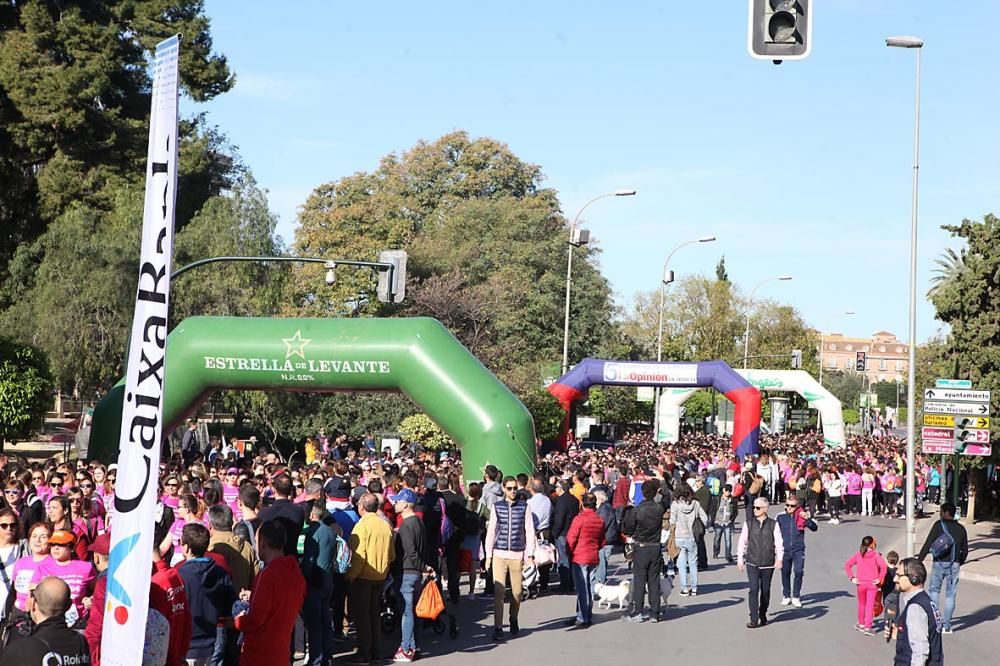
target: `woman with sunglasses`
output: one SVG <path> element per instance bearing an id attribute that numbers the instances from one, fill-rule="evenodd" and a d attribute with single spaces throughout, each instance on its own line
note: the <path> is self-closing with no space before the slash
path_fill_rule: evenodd
<path id="1" fill-rule="evenodd" d="M 18 531 L 19 525 L 16 513 L 10 508 L 1 508 L 0 513 L 0 620 L 4 617 L 7 606 L 8 596 L 13 593 L 14 567 L 17 561 L 23 554 L 22 544 L 18 539 Z"/>
<path id="2" fill-rule="evenodd" d="M 20 538 L 24 531 L 21 515 L 25 513 L 24 492 L 23 486 L 19 480 L 11 479 L 6 485 L 3 491 L 3 506 L 10 509 L 14 514 L 18 524 L 15 533 L 16 538 Z"/>
<path id="3" fill-rule="evenodd" d="M 96 573 L 94 567 L 89 561 L 73 558 L 74 552 L 78 550 L 79 541 L 71 530 L 55 530 L 49 538 L 50 558 L 41 562 L 35 575 L 34 583 L 47 576 L 55 576 L 63 580 L 70 588 L 72 606 L 66 613 L 66 624 L 72 628 L 81 628 L 86 625 L 86 620 L 89 615 L 89 609 L 84 603 L 84 598 L 91 596 Z"/>
<path id="4" fill-rule="evenodd" d="M 51 497 L 47 503 L 47 511 L 48 521 L 52 526 L 54 531 L 64 531 L 69 532 L 75 535 L 74 526 L 72 519 L 72 509 L 69 500 L 64 496 Z M 74 544 L 76 548 L 75 553 L 80 560 L 87 560 L 87 549 L 90 544 L 82 539 L 75 539 Z"/>
<path id="5" fill-rule="evenodd" d="M 176 510 L 178 507 L 180 499 L 180 483 L 179 478 L 175 475 L 168 475 L 163 482 L 163 491 L 161 499 L 164 505 Z"/>
<path id="6" fill-rule="evenodd" d="M 69 488 L 67 496 L 71 509 L 71 519 L 73 523 L 73 531 L 79 537 L 86 538 L 87 544 L 93 543 L 97 536 L 104 531 L 104 523 L 95 516 L 90 509 L 90 504 L 83 495 L 83 491 L 77 487 Z"/>
<path id="7" fill-rule="evenodd" d="M 49 558 L 49 549 L 48 540 L 52 532 L 51 526 L 44 522 L 38 522 L 31 525 L 28 530 L 27 547 L 27 552 L 14 563 L 12 579 L 16 596 L 13 615 L 16 623 L 19 619 L 27 621 L 27 599 L 30 592 L 32 580 L 36 580 L 35 576 L 41 563 Z"/>
<path id="8" fill-rule="evenodd" d="M 96 494 L 96 483 L 91 475 L 85 472 L 83 480 L 79 486 L 84 498 L 84 506 L 89 511 L 89 515 L 96 517 L 99 521 L 100 525 L 98 532 L 99 535 L 105 531 L 105 525 L 107 521 L 107 512 L 103 499 Z"/>

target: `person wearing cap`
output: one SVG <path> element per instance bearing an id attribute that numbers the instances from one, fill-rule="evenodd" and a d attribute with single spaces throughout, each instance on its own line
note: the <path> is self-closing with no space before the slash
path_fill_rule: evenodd
<path id="1" fill-rule="evenodd" d="M 13 642 L 3 650 L 0 656 L 0 666 L 21 666 L 51 664 L 89 664 L 89 651 L 87 643 L 83 636 L 67 627 L 66 613 L 73 605 L 69 586 L 57 576 L 47 576 L 38 581 L 28 598 L 28 612 L 35 625 L 29 635 Z"/>
<path id="2" fill-rule="evenodd" d="M 84 603 L 84 598 L 90 597 L 96 573 L 93 566 L 88 560 L 72 560 L 73 550 L 77 540 L 73 532 L 66 530 L 55 530 L 49 538 L 50 559 L 42 562 L 36 571 L 35 578 L 40 579 L 49 576 L 55 576 L 66 582 L 71 592 L 72 606 L 64 612 L 68 626 L 82 628 L 89 614 L 88 610 Z"/>
<path id="3" fill-rule="evenodd" d="M 240 473 L 238 467 L 229 467 L 226 470 L 222 486 L 222 498 L 224 503 L 229 506 L 233 514 L 234 521 L 238 521 L 242 519 L 238 505 L 239 489 L 238 481 Z"/>
<path id="4" fill-rule="evenodd" d="M 395 497 L 395 508 L 402 521 L 395 535 L 395 548 L 398 555 L 392 566 L 393 581 L 398 581 L 396 588 L 403 602 L 403 608 L 400 645 L 394 656 L 394 662 L 412 662 L 416 656 L 416 644 L 414 634 L 414 619 L 415 591 L 426 568 L 423 558 L 424 548 L 424 525 L 412 510 L 418 498 L 412 490 L 402 489 Z"/>

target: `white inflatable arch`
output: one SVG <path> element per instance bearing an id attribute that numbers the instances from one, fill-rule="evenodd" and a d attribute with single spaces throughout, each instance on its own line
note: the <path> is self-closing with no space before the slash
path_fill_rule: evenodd
<path id="1" fill-rule="evenodd" d="M 806 399 L 810 408 L 818 409 L 826 446 L 838 448 L 844 447 L 846 443 L 841 403 L 808 373 L 801 370 L 778 370 L 736 369 L 734 370 L 761 392 L 770 391 L 794 392 Z M 698 389 L 676 388 L 663 391 L 660 400 L 660 441 L 673 442 L 678 441 L 680 429 L 680 412 L 682 404 Z"/>

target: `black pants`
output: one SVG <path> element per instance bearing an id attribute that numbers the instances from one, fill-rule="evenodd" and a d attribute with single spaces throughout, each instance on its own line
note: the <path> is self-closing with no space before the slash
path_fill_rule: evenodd
<path id="1" fill-rule="evenodd" d="M 774 568 L 766 568 L 762 569 L 750 564 L 746 564 L 746 571 L 749 583 L 749 596 L 748 600 L 750 619 L 753 624 L 758 624 L 760 620 L 765 618 L 769 607 L 772 580 L 774 572 Z"/>
<path id="2" fill-rule="evenodd" d="M 461 595 L 460 590 L 460 575 L 458 569 L 458 555 L 460 546 L 464 539 L 462 532 L 456 531 L 445 545 L 445 566 L 446 570 L 448 595 L 451 601 L 458 601 Z"/>
<path id="3" fill-rule="evenodd" d="M 333 592 L 331 602 L 334 633 L 344 634 L 345 606 L 348 593 L 349 585 L 345 575 L 334 571 L 333 578 Z"/>
<path id="4" fill-rule="evenodd" d="M 706 544 L 705 539 L 705 534 L 702 534 L 700 538 L 696 540 L 697 552 L 697 568 L 700 570 L 707 569 L 708 563 Z"/>
<path id="5" fill-rule="evenodd" d="M 373 661 L 382 660 L 381 650 L 380 607 L 379 599 L 385 581 L 372 581 L 357 579 L 350 584 L 350 607 L 351 617 L 355 624 L 357 635 L 357 651 L 359 655 Z"/>
<path id="6" fill-rule="evenodd" d="M 654 616 L 659 613 L 660 605 L 660 578 L 662 566 L 662 557 L 659 544 L 651 544 L 649 545 L 638 545 L 634 551 L 631 615 L 641 614 L 644 607 L 644 595 L 648 590 L 649 606 L 651 612 Z"/>

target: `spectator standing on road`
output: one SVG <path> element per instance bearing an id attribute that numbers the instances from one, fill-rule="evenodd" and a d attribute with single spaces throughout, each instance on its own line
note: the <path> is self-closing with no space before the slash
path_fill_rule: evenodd
<path id="1" fill-rule="evenodd" d="M 566 549 L 566 537 L 568 533 L 570 524 L 579 511 L 580 505 L 576 497 L 570 493 L 571 487 L 569 480 L 562 479 L 556 483 L 556 492 L 551 521 L 551 535 L 555 540 L 555 544 L 558 555 L 559 592 L 565 593 L 573 591 L 572 577 L 569 558 Z"/>
<path id="2" fill-rule="evenodd" d="M 766 626 L 774 569 L 783 567 L 784 547 L 780 529 L 776 521 L 768 516 L 769 501 L 763 495 L 754 499 L 752 506 L 754 518 L 743 524 L 737 550 L 738 567 L 740 571 L 746 571 L 750 588 L 748 599 L 750 620 L 746 626 L 751 629 Z"/>
<path id="3" fill-rule="evenodd" d="M 732 492 L 732 485 L 725 483 L 719 496 L 714 496 L 709 512 L 709 517 L 714 526 L 713 551 L 713 559 L 719 559 L 721 550 L 724 546 L 725 559 L 729 563 L 734 562 L 732 543 L 732 534 L 734 529 L 737 512 L 737 501 Z"/>
<path id="4" fill-rule="evenodd" d="M 585 493 L 582 499 L 582 511 L 573 519 L 567 537 L 567 551 L 570 556 L 577 599 L 576 606 L 576 616 L 567 620 L 566 625 L 589 627 L 592 623 L 593 590 L 591 584 L 592 575 L 600 560 L 599 554 L 605 543 L 605 523 L 597 513 L 597 499 L 593 493 Z"/>
<path id="5" fill-rule="evenodd" d="M 805 551 L 805 529 L 815 532 L 818 526 L 812 516 L 799 505 L 798 500 L 794 495 L 789 495 L 785 501 L 785 512 L 776 518 L 783 540 L 784 550 L 781 574 L 782 584 L 782 607 L 790 604 L 797 608 L 802 608 L 801 591 L 804 573 Z"/>
<path id="6" fill-rule="evenodd" d="M 951 620 L 955 609 L 960 572 L 960 568 L 965 562 L 968 555 L 968 536 L 965 527 L 955 520 L 956 506 L 949 502 L 940 505 L 940 519 L 931 529 L 917 557 L 918 561 L 922 562 L 928 553 L 932 554 L 933 562 L 928 593 L 930 598 L 935 604 L 939 603 L 942 587 L 946 585 L 943 607 L 943 634 L 952 634 Z"/>
<path id="7" fill-rule="evenodd" d="M 514 477 L 506 476 L 501 485 L 506 498 L 493 505 L 488 522 L 486 540 L 486 568 L 493 570 L 494 612 L 494 641 L 503 640 L 503 613 L 506 588 L 506 579 L 509 573 L 511 583 L 511 601 L 509 613 L 510 635 L 515 638 L 519 632 L 518 618 L 522 588 L 523 565 L 528 562 L 533 564 L 536 539 L 531 512 L 526 502 L 518 496 L 518 488 Z M 575 498 L 567 495 L 575 503 Z"/>
<path id="8" fill-rule="evenodd" d="M 188 419 L 188 429 L 184 431 L 181 443 L 181 451 L 184 464 L 185 467 L 190 467 L 201 452 L 197 434 L 198 425 L 196 419 Z"/>
<path id="9" fill-rule="evenodd" d="M 648 594 L 650 616 L 654 622 L 659 622 L 660 596 L 660 577 L 663 561 L 661 550 L 660 537 L 663 526 L 664 506 L 655 500 L 661 482 L 655 479 L 646 479 L 641 486 L 643 500 L 631 511 L 627 512 L 623 521 L 623 533 L 632 537 L 635 545 L 633 556 L 633 580 L 631 588 L 632 597 L 628 613 L 623 617 L 624 621 L 631 623 L 642 623 L 648 618 L 643 612 L 644 606 L 644 595 Z"/>
<path id="10" fill-rule="evenodd" d="M 844 569 L 851 582 L 857 585 L 857 617 L 858 621 L 855 628 L 870 636 L 876 635 L 872 629 L 874 604 L 876 595 L 882 584 L 887 567 L 886 563 L 876 549 L 877 543 L 874 537 L 869 535 L 863 538 L 858 552 L 853 555 L 844 565 Z"/>
<path id="11" fill-rule="evenodd" d="M 355 624 L 357 633 L 357 647 L 354 659 L 356 663 L 369 663 L 381 660 L 379 617 L 380 610 L 379 601 L 390 567 L 396 556 L 392 527 L 378 515 L 379 498 L 371 493 L 366 493 L 360 499 L 358 505 L 361 516 L 351 533 L 349 543 L 352 553 L 350 568 L 348 572 L 350 615 Z"/>
<path id="12" fill-rule="evenodd" d="M 334 641 L 331 608 L 331 604 L 337 543 L 333 532 L 325 523 L 329 515 L 322 502 L 314 502 L 310 510 L 308 525 L 305 529 L 303 555 L 300 565 L 306 584 L 306 596 L 302 611 L 303 619 L 308 636 L 309 652 L 309 666 L 325 666 L 332 661 L 334 653 Z"/>
<path id="13" fill-rule="evenodd" d="M 295 556 L 285 554 L 288 536 L 279 521 L 264 521 L 257 533 L 258 552 L 265 565 L 255 582 L 249 601 L 249 609 L 236 616 L 233 621 L 235 628 L 243 634 L 243 645 L 239 666 L 269 666 L 289 662 L 289 647 L 296 619 L 302 607 L 305 596 L 305 583 Z"/>
<path id="14" fill-rule="evenodd" d="M 894 666 L 930 665 L 939 666 L 944 663 L 940 619 L 931 599 L 923 589 L 926 578 L 926 569 L 920 561 L 914 558 L 906 558 L 897 565 L 897 581 L 900 592 L 900 612 L 897 619 L 897 639 Z"/>
<path id="15" fill-rule="evenodd" d="M 702 519 L 702 525 L 707 528 L 710 523 L 708 516 L 712 500 L 712 495 L 704 477 L 700 475 L 695 479 L 693 498 L 700 506 L 705 515 Z M 707 530 L 702 530 L 695 537 L 697 556 L 697 570 L 706 570 L 708 566 L 707 550 L 705 542 Z M 696 589 L 696 584 L 691 586 Z"/>
<path id="16" fill-rule="evenodd" d="M 704 535 L 704 528 L 709 522 L 707 513 L 702 509 L 701 503 L 694 498 L 688 485 L 684 484 L 678 490 L 670 507 L 670 524 L 675 528 L 675 542 L 680 551 L 677 560 L 677 564 L 681 580 L 680 596 L 697 595 L 698 575 L 697 557 L 698 553 L 698 543 L 695 527 L 696 520 L 702 520 L 702 539 Z M 702 483 L 701 488 L 706 488 Z"/>
<path id="17" fill-rule="evenodd" d="M 620 528 L 616 513 L 608 499 L 606 491 L 595 491 L 594 495 L 597 501 L 597 514 L 601 519 L 604 526 L 605 534 L 604 544 L 599 551 L 599 562 L 591 577 L 591 586 L 595 582 L 606 584 L 608 564 L 616 545 L 620 542 Z"/>
<path id="18" fill-rule="evenodd" d="M 396 586 L 403 603 L 403 611 L 401 621 L 401 638 L 400 645 L 392 659 L 396 662 L 413 662 L 416 657 L 416 643 L 414 634 L 415 618 L 414 620 L 415 595 L 425 569 L 424 556 L 425 551 L 424 536 L 424 524 L 412 510 L 418 499 L 412 490 L 404 489 L 395 495 L 395 510 L 403 519 L 395 535 L 395 549 L 397 556 L 393 563 L 393 577 L 397 581 Z M 428 584 L 436 584 L 432 579 Z"/>
<path id="19" fill-rule="evenodd" d="M 217 628 L 220 618 L 229 617 L 236 595 L 229 574 L 211 558 L 206 555 L 210 539 L 209 530 L 199 523 L 189 523 L 183 527 L 181 538 L 181 551 L 185 560 L 176 568 L 184 584 L 191 616 L 191 628 L 190 643 L 186 656 L 189 666 L 210 666 L 218 635 Z"/>
<path id="20" fill-rule="evenodd" d="M 297 555 L 297 543 L 305 521 L 304 509 L 291 501 L 293 494 L 293 485 L 291 477 L 286 474 L 279 474 L 272 481 L 275 499 L 273 503 L 261 510 L 259 517 L 262 522 L 274 520 L 280 523 L 284 529 L 285 536 L 284 555 Z"/>

